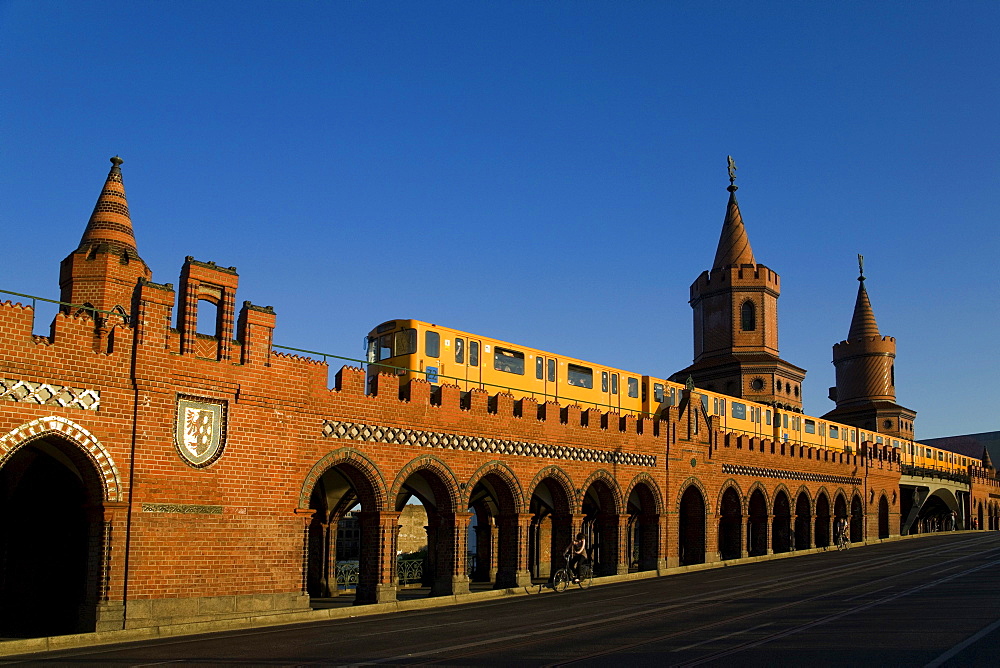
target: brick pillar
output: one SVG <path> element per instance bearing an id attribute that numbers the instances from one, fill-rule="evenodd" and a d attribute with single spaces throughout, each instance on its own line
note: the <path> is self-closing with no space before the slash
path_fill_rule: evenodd
<path id="1" fill-rule="evenodd" d="M 719 530 L 721 515 L 709 512 L 706 513 L 705 537 L 705 563 L 717 562 L 721 560 L 721 556 L 719 550 Z"/>
<path id="2" fill-rule="evenodd" d="M 397 589 L 397 550 L 400 512 L 362 512 L 357 513 L 361 530 L 361 549 L 356 604 L 381 603 L 395 601 Z"/>
<path id="3" fill-rule="evenodd" d="M 340 592 L 337 581 L 337 549 L 339 525 L 339 518 L 332 517 L 327 525 L 326 556 L 324 565 L 325 571 L 324 577 L 327 589 L 327 595 L 331 597 L 340 596 Z"/>
<path id="4" fill-rule="evenodd" d="M 766 528 L 767 534 L 766 547 L 766 554 L 770 555 L 774 554 L 773 543 L 774 534 L 773 529 L 775 516 L 772 514 L 768 514 Z"/>
<path id="5" fill-rule="evenodd" d="M 124 583 L 125 527 L 127 516 L 127 504 L 110 502 L 91 510 L 91 548 L 100 556 L 99 565 L 101 569 L 94 594 L 96 598 L 95 631 L 120 630 L 124 628 L 125 618 L 125 608 L 122 598 L 122 587 Z"/>
<path id="6" fill-rule="evenodd" d="M 437 567 L 430 596 L 462 594 L 466 594 L 470 592 L 467 568 L 467 541 L 466 528 L 472 515 L 469 511 L 458 513 L 441 513 L 436 539 L 437 551 Z"/>
<path id="7" fill-rule="evenodd" d="M 231 352 L 235 318 L 235 291 L 231 289 L 224 289 L 221 300 L 218 305 L 220 323 L 218 360 L 227 361 L 231 359 Z"/>
<path id="8" fill-rule="evenodd" d="M 639 550 L 640 557 L 638 568 L 641 571 L 655 570 L 660 571 L 666 569 L 664 547 L 665 517 L 650 513 L 645 513 L 638 516 L 639 536 L 640 543 Z"/>
<path id="9" fill-rule="evenodd" d="M 628 572 L 628 565 L 629 557 L 627 547 L 626 527 L 628 527 L 629 515 L 607 514 L 602 513 L 598 517 L 601 529 L 602 553 L 601 557 L 600 572 L 595 572 L 595 575 L 607 575 L 624 574 Z"/>
<path id="10" fill-rule="evenodd" d="M 528 553 L 528 535 L 533 515 L 526 513 L 502 515 L 497 518 L 499 541 L 498 568 L 495 585 L 497 589 L 528 587 L 531 583 L 531 578 L 527 563 Z"/>
<path id="11" fill-rule="evenodd" d="M 680 547 L 679 524 L 679 514 L 677 510 L 668 510 L 665 516 L 662 517 L 663 537 L 661 543 L 665 560 L 665 568 L 677 568 L 680 564 Z"/>

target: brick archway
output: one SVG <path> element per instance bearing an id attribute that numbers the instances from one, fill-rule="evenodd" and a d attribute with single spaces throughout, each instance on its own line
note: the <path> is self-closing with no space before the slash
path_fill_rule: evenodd
<path id="1" fill-rule="evenodd" d="M 33 420 L 9 432 L 0 439 L 0 469 L 19 448 L 33 441 L 54 435 L 75 445 L 99 473 L 103 492 L 103 500 L 107 502 L 120 502 L 122 498 L 121 480 L 118 469 L 111 455 L 90 431 L 69 419 L 57 416 L 49 416 Z"/>
<path id="2" fill-rule="evenodd" d="M 533 578 L 548 578 L 562 565 L 563 551 L 572 540 L 574 515 L 572 510 L 579 505 L 578 495 L 568 474 L 560 467 L 551 465 L 538 472 L 528 487 L 529 497 L 529 511 L 532 515 L 529 536 L 528 556 L 529 568 Z"/>
<path id="3" fill-rule="evenodd" d="M 368 484 L 366 489 L 359 490 L 363 494 L 367 493 L 367 498 L 361 500 L 364 506 L 366 501 L 371 504 L 370 510 L 377 511 L 387 510 L 387 502 L 386 485 L 377 467 L 370 459 L 357 449 L 345 447 L 331 452 L 318 461 L 304 478 L 300 493 L 298 507 L 304 509 L 309 508 L 310 497 L 316 484 L 325 472 L 332 468 L 345 464 L 352 470 L 357 472 Z"/>
<path id="4" fill-rule="evenodd" d="M 626 510 L 629 516 L 626 532 L 626 553 L 629 570 L 645 571 L 658 569 L 665 566 L 665 556 L 662 551 L 664 533 L 664 496 L 659 486 L 650 474 L 640 473 L 629 482 L 626 495 Z"/>

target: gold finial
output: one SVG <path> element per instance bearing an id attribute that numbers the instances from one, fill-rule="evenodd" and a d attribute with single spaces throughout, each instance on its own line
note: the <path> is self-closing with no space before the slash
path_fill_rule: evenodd
<path id="1" fill-rule="evenodd" d="M 736 165 L 732 157 L 733 156 L 727 156 L 728 166 L 728 172 L 731 185 L 735 185 L 734 184 L 736 177 Z"/>
<path id="2" fill-rule="evenodd" d="M 865 281 L 864 272 L 864 258 L 862 254 L 858 254 L 859 274 L 859 281 Z"/>

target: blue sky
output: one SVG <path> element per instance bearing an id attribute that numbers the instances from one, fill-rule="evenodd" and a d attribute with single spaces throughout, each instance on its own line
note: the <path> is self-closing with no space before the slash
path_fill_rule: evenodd
<path id="1" fill-rule="evenodd" d="M 119 153 L 139 248 L 158 282 L 175 282 L 186 255 L 239 269 L 239 299 L 277 308 L 276 343 L 360 358 L 366 331 L 388 318 L 413 317 L 642 373 L 665 376 L 692 362 L 689 286 L 713 260 L 727 199 L 726 155 L 736 158 L 741 209 L 757 260 L 781 274 L 781 357 L 809 371 L 803 386 L 806 411 L 817 416 L 834 407 L 825 395 L 834 381 L 831 346 L 847 335 L 857 287 L 856 253 L 865 254 L 868 289 L 882 334 L 897 337 L 897 401 L 918 411 L 916 433 L 923 438 L 996 430 L 1000 372 L 996 202 L 1000 189 L 998 2 L 683 3 L 653 2 L 220 2 L 108 3 L 9 1 L 0 3 L 0 225 L 5 252 L 0 289 L 58 298 L 58 262 L 76 247 L 114 155 Z"/>

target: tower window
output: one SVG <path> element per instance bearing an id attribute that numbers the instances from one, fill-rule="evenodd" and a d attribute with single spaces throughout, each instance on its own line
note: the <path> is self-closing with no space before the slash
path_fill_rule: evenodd
<path id="1" fill-rule="evenodd" d="M 743 303 L 741 307 L 741 329 L 744 331 L 755 331 L 756 327 L 756 309 L 754 303 L 748 300 Z"/>

